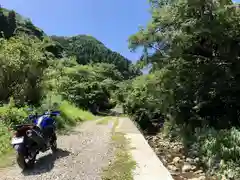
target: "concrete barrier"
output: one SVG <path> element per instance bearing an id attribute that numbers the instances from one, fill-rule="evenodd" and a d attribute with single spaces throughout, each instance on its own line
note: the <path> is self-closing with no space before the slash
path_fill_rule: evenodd
<path id="1" fill-rule="evenodd" d="M 152 149 L 147 142 L 142 134 L 133 122 L 128 118 L 119 118 L 119 123 L 117 127 L 116 126 L 116 131 L 124 133 L 126 138 L 129 139 L 130 144 L 131 148 L 131 153 L 134 160 L 135 160 L 137 164 L 136 168 L 134 172 L 134 180 L 173 180 L 173 179 L 170 173 L 160 160 Z"/>

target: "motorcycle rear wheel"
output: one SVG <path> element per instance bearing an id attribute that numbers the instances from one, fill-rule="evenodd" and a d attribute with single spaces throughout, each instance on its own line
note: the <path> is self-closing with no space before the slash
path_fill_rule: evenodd
<path id="1" fill-rule="evenodd" d="M 19 152 L 18 152 L 16 156 L 16 160 L 19 167 L 23 170 L 24 170 L 28 169 L 33 168 L 34 164 L 35 164 L 36 156 L 36 155 L 30 159 L 29 158 L 27 162 L 26 163 L 26 159 L 24 154 Z"/>
<path id="2" fill-rule="evenodd" d="M 20 153 L 17 153 L 16 158 L 17 163 L 19 167 L 23 170 L 27 169 L 27 163 L 26 163 L 24 155 Z"/>

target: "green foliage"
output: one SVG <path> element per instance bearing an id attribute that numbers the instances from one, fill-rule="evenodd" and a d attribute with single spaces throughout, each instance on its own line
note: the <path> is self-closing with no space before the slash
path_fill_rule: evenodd
<path id="1" fill-rule="evenodd" d="M 163 117 L 168 118 L 169 107 L 174 103 L 174 99 L 172 97 L 173 92 L 172 88 L 175 83 L 169 79 L 168 79 L 171 75 L 169 70 L 163 69 L 160 71 L 152 74 L 141 76 L 135 79 L 126 91 L 119 89 L 123 93 L 122 97 L 126 97 L 123 103 L 124 111 L 129 114 L 138 122 L 140 126 L 144 129 L 150 128 L 154 122 L 162 123 Z"/>
<path id="2" fill-rule="evenodd" d="M 134 35 L 129 38 L 130 44 L 130 48 L 134 50 L 139 47 L 143 47 L 144 51 L 142 57 L 137 64 L 141 67 L 151 65 L 150 75 L 142 76 L 133 80 L 132 86 L 119 95 L 126 98 L 120 99 L 126 112 L 133 116 L 143 129 L 147 129 L 154 124 L 160 126 L 163 117 L 171 127 L 164 131 L 177 131 L 172 127 L 181 127 L 187 136 L 191 137 L 196 127 L 206 129 L 202 136 L 199 133 L 194 141 L 190 141 L 190 144 L 194 143 L 201 151 L 200 156 L 206 156 L 205 162 L 215 156 L 225 161 L 224 169 L 230 169 L 235 170 L 239 165 L 238 159 L 239 155 L 239 150 L 238 138 L 239 130 L 231 127 L 239 128 L 240 124 L 239 118 L 240 100 L 239 58 L 240 56 L 240 9 L 229 0 L 225 1 L 215 0 L 168 0 L 164 1 L 160 0 L 150 0 L 152 17 L 146 28 L 142 28 Z M 235 179 L 240 178 L 236 174 Z M 208 168 L 213 169 L 210 165 Z"/>
<path id="3" fill-rule="evenodd" d="M 0 32 L 2 32 L 2 34 L 0 34 L 0 38 L 1 37 L 9 38 L 20 33 L 24 33 L 30 35 L 28 36 L 36 37 L 42 40 L 45 35 L 43 31 L 33 25 L 31 21 L 23 17 L 12 10 L 10 11 L 6 9 L 0 7 L 0 24 L 1 24 L 0 28 Z"/>
<path id="4" fill-rule="evenodd" d="M 95 119 L 95 116 L 89 112 L 87 111 L 82 110 L 78 108 L 74 105 L 66 101 L 63 101 L 60 106 L 61 116 L 62 120 L 64 121 L 65 125 L 73 125 L 78 122 L 89 120 L 91 120 Z M 63 126 L 63 124 L 62 124 L 58 126 Z M 60 121 L 61 123 L 61 120 Z"/>
<path id="5" fill-rule="evenodd" d="M 151 64 L 153 76 L 159 76 L 159 70 L 165 74 L 161 79 L 156 78 L 156 83 L 160 86 L 155 90 L 147 86 L 150 80 L 146 79 L 145 88 L 152 93 L 157 102 L 157 107 L 165 117 L 169 116 L 173 116 L 178 124 L 188 123 L 193 127 L 209 125 L 218 128 L 225 128 L 234 125 L 240 125 L 238 118 L 240 104 L 238 71 L 239 61 L 239 32 L 240 13 L 239 9 L 234 7 L 230 1 L 194 0 L 194 2 L 186 0 L 176 0 L 174 1 L 151 1 L 151 8 L 152 18 L 146 29 L 142 28 L 138 33 L 130 37 L 130 46 L 133 50 L 139 46 L 144 46 L 144 57 L 141 61 L 147 64 Z M 133 97 L 138 96 L 132 93 Z M 159 96 L 154 96 L 159 92 Z M 151 102 L 149 109 L 152 108 Z M 148 104 L 144 106 L 148 108 Z"/>
<path id="6" fill-rule="evenodd" d="M 63 68 L 62 75 L 59 81 L 59 87 L 58 91 L 63 97 L 71 102 L 73 102 L 79 106 L 85 109 L 93 108 L 97 107 L 102 110 L 111 108 L 112 106 L 110 100 L 110 96 L 111 90 L 116 89 L 117 80 L 121 79 L 121 75 L 116 69 L 114 65 L 106 64 L 95 64 L 91 65 L 76 65 L 69 67 Z"/>
<path id="7" fill-rule="evenodd" d="M 233 128 L 229 130 L 222 130 L 218 131 L 212 128 L 206 128 L 202 129 L 196 129 L 194 135 L 195 139 L 193 144 L 191 144 L 191 149 L 199 153 L 200 156 L 208 169 L 212 174 L 215 170 L 219 174 L 223 174 L 229 179 L 233 177 L 237 179 L 240 178 L 240 171 L 239 167 L 240 163 L 239 159 L 240 151 L 240 133 L 239 129 Z"/>
<path id="8" fill-rule="evenodd" d="M 11 95 L 16 101 L 16 105 L 22 105 L 26 102 L 30 102 L 34 104 L 37 104 L 41 98 L 42 94 L 41 81 L 43 74 L 44 70 L 47 66 L 47 58 L 43 54 L 40 48 L 41 42 L 36 39 L 31 39 L 26 36 L 11 38 L 8 40 L 1 40 L 0 53 L 0 72 L 1 76 L 0 81 L 0 92 L 1 90 L 0 99 L 1 102 L 6 103 Z"/>
<path id="9" fill-rule="evenodd" d="M 81 35 L 77 35 L 79 36 L 67 37 L 52 36 L 52 39 L 57 42 L 63 47 L 65 51 L 67 56 L 75 56 L 78 63 L 84 65 L 91 63 L 104 63 L 111 64 L 115 65 L 118 71 L 120 72 L 124 79 L 128 79 L 134 77 L 141 74 L 141 72 L 127 59 L 122 56 L 118 53 L 112 51 L 106 47 L 104 46 L 105 45 L 93 37 L 91 36 Z"/>
<path id="10" fill-rule="evenodd" d="M 19 108 L 16 107 L 14 99 L 11 96 L 9 103 L 4 105 L 0 107 L 0 117 L 1 123 L 9 127 L 13 125 L 20 124 L 25 122 L 26 123 L 27 112 L 26 111 L 28 107 L 26 106 Z"/>
<path id="11" fill-rule="evenodd" d="M 12 148 L 9 142 L 10 137 L 11 139 L 11 134 L 6 126 L 0 122 L 0 146 L 1 144 L 0 149 L 0 154 L 1 160 L 3 156 L 6 156 L 9 151 L 11 151 Z"/>

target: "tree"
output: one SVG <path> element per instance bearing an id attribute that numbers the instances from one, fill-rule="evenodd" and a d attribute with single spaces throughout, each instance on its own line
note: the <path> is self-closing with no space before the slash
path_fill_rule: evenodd
<path id="1" fill-rule="evenodd" d="M 186 0 L 164 1 L 151 1 L 151 7 L 152 19 L 146 28 L 141 30 L 130 38 L 130 46 L 133 50 L 139 46 L 143 46 L 145 51 L 142 62 L 146 64 L 152 64 L 153 69 L 153 73 L 160 71 L 167 71 L 171 73 L 166 73 L 165 80 L 161 80 L 162 92 L 172 91 L 172 93 L 168 94 L 169 98 L 175 100 L 162 112 L 166 117 L 173 116 L 177 124 L 191 124 L 193 127 L 206 125 L 206 124 L 220 128 L 225 128 L 240 124 L 238 116 L 240 107 L 239 85 L 240 83 L 238 69 L 240 65 L 238 60 L 240 53 L 240 30 L 240 13 L 239 9 L 232 5 L 232 1 L 200 0 Z M 156 108 L 160 109 L 163 104 L 159 104 Z M 151 89 L 150 93 L 155 94 L 155 90 Z M 136 96 L 136 94 L 131 95 Z"/>
<path id="2" fill-rule="evenodd" d="M 16 17 L 16 13 L 14 11 L 10 11 L 7 18 L 8 22 L 8 30 L 6 34 L 7 39 L 8 38 L 11 37 L 14 33 L 17 27 Z"/>

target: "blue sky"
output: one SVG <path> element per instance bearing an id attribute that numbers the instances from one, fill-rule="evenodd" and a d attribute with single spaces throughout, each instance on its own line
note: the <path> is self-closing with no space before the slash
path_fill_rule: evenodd
<path id="1" fill-rule="evenodd" d="M 149 9 L 147 0 L 67 0 L 69 1 L 63 0 L 1 0 L 0 4 L 5 8 L 12 9 L 24 16 L 31 19 L 34 24 L 45 31 L 49 35 L 59 35 L 70 36 L 80 34 L 87 34 L 95 37 L 111 49 L 120 53 L 131 60 L 136 61 L 142 52 L 132 53 L 128 50 L 128 45 L 127 40 L 130 35 L 138 31 L 138 27 L 141 25 L 146 25 L 150 18 Z"/>

